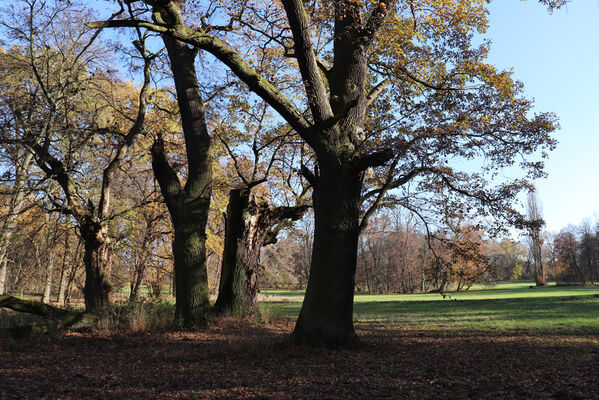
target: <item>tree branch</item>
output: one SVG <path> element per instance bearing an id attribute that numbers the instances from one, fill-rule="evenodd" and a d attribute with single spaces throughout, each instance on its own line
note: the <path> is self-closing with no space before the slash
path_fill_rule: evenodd
<path id="1" fill-rule="evenodd" d="M 294 44 L 295 56 L 297 60 L 304 84 L 309 105 L 316 124 L 333 117 L 333 112 L 327 98 L 327 91 L 320 70 L 311 40 L 309 24 L 302 0 L 283 0 L 282 2 L 286 12 L 294 40 Z"/>
<path id="2" fill-rule="evenodd" d="M 366 98 L 367 100 L 367 107 L 369 107 L 383 91 L 386 88 L 391 84 L 391 80 L 385 79 L 371 89 Z"/>
<path id="3" fill-rule="evenodd" d="M 174 205 L 176 196 L 177 198 L 182 193 L 182 186 L 176 173 L 170 165 L 166 157 L 164 145 L 164 140 L 161 133 L 158 133 L 151 149 L 152 159 L 152 165 L 155 176 L 160 186 L 166 202 L 169 208 Z"/>
<path id="4" fill-rule="evenodd" d="M 309 129 L 311 125 L 300 111 L 278 90 L 260 74 L 256 71 L 234 50 L 223 41 L 200 30 L 196 30 L 182 25 L 169 25 L 153 23 L 141 20 L 125 20 L 121 21 L 110 21 L 88 22 L 86 26 L 97 28 L 101 26 L 112 27 L 143 27 L 158 33 L 165 34 L 210 53 L 230 68 L 249 88 L 266 101 L 311 145 L 316 146 L 318 142 L 316 136 Z M 179 9 L 170 6 L 170 11 Z M 177 10 L 179 17 L 174 19 L 180 19 L 180 12 Z"/>

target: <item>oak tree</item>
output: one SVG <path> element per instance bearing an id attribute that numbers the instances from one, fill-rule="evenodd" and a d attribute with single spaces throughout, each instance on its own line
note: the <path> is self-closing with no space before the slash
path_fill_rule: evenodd
<path id="1" fill-rule="evenodd" d="M 497 70 L 485 62 L 489 44 L 473 45 L 474 33 L 484 31 L 486 24 L 486 1 L 365 1 L 343 0 L 331 2 L 288 0 L 266 5 L 249 1 L 237 6 L 224 1 L 222 8 L 230 23 L 219 26 L 206 17 L 192 22 L 186 21 L 180 2 L 146 0 L 158 11 L 169 16 L 160 20 L 138 19 L 112 22 L 107 25 L 144 27 L 210 53 L 225 65 L 258 96 L 268 103 L 313 150 L 316 160 L 315 168 L 302 167 L 302 173 L 312 186 L 315 226 L 309 283 L 294 333 L 296 342 L 334 346 L 350 346 L 359 342 L 353 327 L 353 305 L 358 237 L 370 217 L 393 190 L 403 191 L 416 186 L 422 194 L 416 207 L 408 201 L 397 202 L 423 217 L 426 210 L 443 211 L 452 218 L 476 214 L 505 221 L 517 219 L 510 202 L 526 183 L 523 179 L 492 184 L 497 170 L 515 164 L 521 155 L 525 160 L 521 166 L 532 179 L 542 175 L 542 163 L 528 161 L 537 151 L 543 155 L 556 144 L 549 134 L 555 129 L 555 118 L 549 114 L 531 115 L 532 102 L 522 97 L 522 85 L 512 80 L 509 73 Z M 304 85 L 304 94 L 299 102 L 282 86 L 268 80 L 253 65 L 255 47 L 226 33 L 234 29 L 262 39 L 259 47 L 273 59 L 291 60 L 281 74 L 288 74 Z M 478 171 L 460 171 L 450 164 L 456 159 L 482 161 Z M 215 10 L 215 1 L 188 5 L 187 9 Z"/>

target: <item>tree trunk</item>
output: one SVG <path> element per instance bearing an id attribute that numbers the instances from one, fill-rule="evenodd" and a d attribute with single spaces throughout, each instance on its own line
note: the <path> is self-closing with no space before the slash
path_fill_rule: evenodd
<path id="1" fill-rule="evenodd" d="M 312 258 L 310 272 L 305 297 L 293 335 L 295 342 L 313 345 L 324 345 L 328 347 L 353 346 L 360 343 L 353 326 L 353 303 L 358 240 L 359 235 L 360 197 L 362 181 L 362 174 L 346 166 L 333 166 L 320 162 L 321 173 L 313 194 L 315 226 Z"/>
<path id="2" fill-rule="evenodd" d="M 231 312 L 238 315 L 252 314 L 257 306 L 258 281 L 257 276 L 261 249 L 264 245 L 275 243 L 277 234 L 280 228 L 280 223 L 286 219 L 297 220 L 305 213 L 307 207 L 303 206 L 270 208 L 267 200 L 261 199 L 255 196 L 252 191 L 252 187 L 230 190 L 226 217 L 225 238 L 218 297 L 215 306 L 215 311 L 219 313 Z"/>
<path id="3" fill-rule="evenodd" d="M 132 282 L 130 296 L 129 300 L 132 302 L 136 301 L 139 297 L 140 292 L 143 284 L 145 273 L 146 266 L 144 261 L 136 266 L 134 274 L 134 281 Z"/>
<path id="4" fill-rule="evenodd" d="M 250 197 L 251 189 L 232 189 L 229 194 L 229 201 L 226 214 L 225 237 L 218 297 L 215 304 L 215 312 L 220 313 L 232 313 L 240 315 L 250 314 L 254 311 L 257 304 L 257 287 L 256 270 L 258 262 L 260 248 L 264 240 L 265 234 L 269 227 L 260 226 L 258 221 L 264 217 L 259 214 L 251 214 L 250 209 Z"/>
<path id="5" fill-rule="evenodd" d="M 57 303 L 60 305 L 64 305 L 66 284 L 67 280 L 68 264 L 69 247 L 70 231 L 66 222 L 65 222 L 64 245 L 63 254 L 59 284 L 57 299 Z"/>
<path id="6" fill-rule="evenodd" d="M 85 306 L 87 312 L 95 312 L 110 305 L 110 296 L 112 287 L 109 281 L 111 261 L 110 243 L 107 237 L 107 227 L 94 223 L 91 223 L 81 226 L 82 239 L 84 243 L 84 255 L 83 259 L 85 267 L 86 275 L 84 291 Z"/>
<path id="7" fill-rule="evenodd" d="M 174 222 L 175 236 L 173 243 L 173 250 L 175 262 L 176 301 L 175 320 L 178 325 L 189 328 L 191 327 L 204 326 L 209 322 L 211 310 L 209 298 L 208 276 L 206 263 L 205 230 L 207 215 L 203 216 L 201 212 L 200 215 L 182 215 Z"/>
<path id="8" fill-rule="evenodd" d="M 81 260 L 81 250 L 83 246 L 83 241 L 81 237 L 79 237 L 78 243 L 72 258 L 71 266 L 68 270 L 66 287 L 65 292 L 64 305 L 69 306 L 72 298 L 73 288 L 75 281 L 77 272 L 80 266 Z"/>
<path id="9" fill-rule="evenodd" d="M 67 272 L 68 270 L 66 262 L 63 262 L 63 266 L 62 266 L 57 297 L 57 304 L 62 305 L 64 305 L 65 299 L 66 288 L 67 280 Z"/>
<path id="10" fill-rule="evenodd" d="M 7 263 L 6 254 L 5 252 L 1 253 L 0 254 L 0 295 L 1 295 L 5 294 L 6 288 L 6 279 L 8 267 Z"/>
<path id="11" fill-rule="evenodd" d="M 170 213 L 175 233 L 173 244 L 173 251 L 175 268 L 176 302 L 175 320 L 178 325 L 185 327 L 204 326 L 210 319 L 211 309 L 209 297 L 206 251 L 206 230 L 212 190 L 212 159 L 210 151 L 211 141 L 205 121 L 204 104 L 199 88 L 194 63 L 196 51 L 182 42 L 163 35 L 163 40 L 167 49 L 176 89 L 186 148 L 188 167 L 188 176 L 184 187 L 182 187 L 177 175 L 170 165 L 166 157 L 163 139 L 159 137 L 152 148 L 153 170 Z"/>
<path id="12" fill-rule="evenodd" d="M 49 252 L 49 256 L 47 260 L 47 267 L 44 285 L 43 293 L 41 301 L 42 303 L 46 304 L 50 302 L 52 279 L 54 267 L 52 252 L 50 248 Z"/>

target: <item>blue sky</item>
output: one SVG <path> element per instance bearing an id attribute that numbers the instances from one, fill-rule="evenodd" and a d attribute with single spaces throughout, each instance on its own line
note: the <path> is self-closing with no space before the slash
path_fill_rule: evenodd
<path id="1" fill-rule="evenodd" d="M 569 224 L 579 224 L 583 218 L 590 218 L 593 222 L 599 214 L 599 0 L 574 0 L 565 7 L 550 14 L 535 0 L 494 0 L 490 7 L 490 26 L 485 36 L 493 41 L 489 61 L 495 66 L 513 69 L 515 78 L 524 82 L 527 96 L 535 99 L 536 112 L 552 111 L 558 115 L 562 129 L 556 134 L 560 144 L 545 163 L 549 178 L 536 182 L 538 195 L 541 200 L 548 231 L 558 231 Z"/>

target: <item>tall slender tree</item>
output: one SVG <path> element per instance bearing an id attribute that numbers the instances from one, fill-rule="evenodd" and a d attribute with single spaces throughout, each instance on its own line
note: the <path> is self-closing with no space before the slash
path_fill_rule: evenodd
<path id="1" fill-rule="evenodd" d="M 527 221 L 529 240 L 529 259 L 531 264 L 534 277 L 537 286 L 544 286 L 546 281 L 546 276 L 542 253 L 543 243 L 542 229 L 545 223 L 542 216 L 541 206 L 535 191 L 529 191 L 527 198 Z"/>

